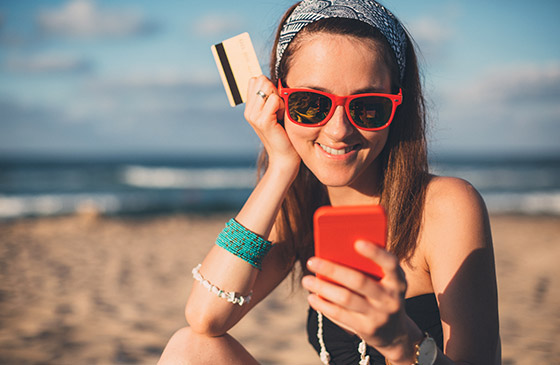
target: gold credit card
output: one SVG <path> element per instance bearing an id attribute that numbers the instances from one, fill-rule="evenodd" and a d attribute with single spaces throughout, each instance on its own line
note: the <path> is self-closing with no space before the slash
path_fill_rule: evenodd
<path id="1" fill-rule="evenodd" d="M 248 82 L 251 77 L 262 75 L 262 71 L 250 38 L 249 34 L 246 32 L 228 39 L 218 44 L 211 46 L 212 51 L 231 106 L 233 107 L 246 101 L 247 97 Z"/>

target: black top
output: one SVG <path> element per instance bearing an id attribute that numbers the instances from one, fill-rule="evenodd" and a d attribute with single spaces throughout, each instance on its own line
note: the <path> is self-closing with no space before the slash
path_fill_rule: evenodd
<path id="1" fill-rule="evenodd" d="M 323 338 L 326 348 L 330 355 L 331 359 L 331 364 L 338 364 L 347 365 L 358 364 L 360 360 L 360 355 L 358 351 L 358 346 L 361 340 L 358 336 L 350 334 L 335 324 L 327 318 L 323 316 Z M 424 332 L 428 332 L 435 341 L 440 349 L 443 349 L 443 333 L 438 305 L 434 293 L 417 296 L 406 300 L 406 311 L 408 315 L 418 326 Z M 320 347 L 317 336 L 318 323 L 317 312 L 310 307 L 308 315 L 307 329 L 309 341 L 318 353 L 320 352 Z M 372 347 L 368 346 L 367 353 L 370 357 L 370 364 L 375 365 L 385 365 L 384 357 Z"/>

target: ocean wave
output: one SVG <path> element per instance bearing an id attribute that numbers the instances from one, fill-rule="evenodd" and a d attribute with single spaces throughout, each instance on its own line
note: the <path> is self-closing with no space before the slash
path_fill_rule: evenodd
<path id="1" fill-rule="evenodd" d="M 31 216 L 49 216 L 87 212 L 111 215 L 134 213 L 149 214 L 153 212 L 239 210 L 248 197 L 256 183 L 256 170 L 251 163 L 237 163 L 224 160 L 216 164 L 203 161 L 184 163 L 173 161 L 148 162 L 126 161 L 116 163 L 60 163 L 42 164 L 36 163 L 0 164 L 0 220 Z M 440 174 L 465 178 L 477 188 L 484 198 L 490 213 L 560 215 L 560 163 L 553 161 L 540 161 L 520 163 L 477 163 L 466 161 L 450 162 L 435 164 L 433 171 Z"/>
<path id="2" fill-rule="evenodd" d="M 189 192 L 181 191 L 174 193 L 148 193 L 144 192 L 108 193 L 78 193 L 22 195 L 0 195 L 0 219 L 10 219 L 24 217 L 51 216 L 73 214 L 91 214 L 114 215 L 132 213 L 166 212 L 179 211 L 198 211 L 227 209 L 236 210 L 240 208 L 250 193 L 250 189 L 238 190 L 219 190 L 193 190 Z M 505 192 L 482 193 L 484 199 L 490 213 L 499 214 L 553 215 L 560 216 L 560 191 L 544 192 L 504 193 Z"/>
<path id="3" fill-rule="evenodd" d="M 196 169 L 164 167 L 128 166 L 123 169 L 121 176 L 122 182 L 131 186 L 143 188 L 155 188 L 194 189 L 241 189 L 254 187 L 256 179 L 256 170 L 251 168 L 218 168 Z"/>
<path id="4" fill-rule="evenodd" d="M 505 192 L 483 193 L 482 194 L 490 213 L 514 213 L 534 215 L 542 214 L 549 215 L 560 215 L 560 191 L 551 191 L 547 192 L 539 191 L 527 192 L 519 193 Z"/>
<path id="5" fill-rule="evenodd" d="M 130 214 L 146 214 L 168 212 L 185 212 L 234 211 L 239 210 L 250 194 L 250 189 L 221 189 L 213 190 L 209 189 L 169 190 L 149 190 L 145 189 L 137 191 L 94 193 L 95 192 L 19 195 L 0 195 L 0 219 L 11 219 L 23 217 L 34 217 L 76 214 L 113 215 Z"/>
<path id="6" fill-rule="evenodd" d="M 111 194 L 38 194 L 40 195 L 20 196 L 0 196 L 0 218 L 13 218 L 29 216 L 49 216 L 74 213 L 94 212 L 104 214 L 118 213 L 122 207 L 121 200 L 117 195 Z"/>
<path id="7" fill-rule="evenodd" d="M 549 190 L 557 188 L 560 184 L 560 171 L 556 168 L 542 168 L 538 166 L 511 165 L 505 166 L 472 166 L 468 165 L 462 166 L 441 164 L 432 167 L 432 172 L 437 175 L 456 176 L 464 179 L 468 181 L 479 190 L 514 191 Z"/>

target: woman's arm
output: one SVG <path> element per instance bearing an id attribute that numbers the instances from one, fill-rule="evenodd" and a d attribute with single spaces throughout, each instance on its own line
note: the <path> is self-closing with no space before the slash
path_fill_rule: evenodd
<path id="1" fill-rule="evenodd" d="M 468 183 L 460 179 L 448 178 L 435 178 L 429 187 L 426 204 L 423 234 L 430 239 L 425 242 L 425 255 L 435 293 L 438 301 L 444 334 L 444 342 L 445 354 L 457 363 L 476 364 L 495 364 L 500 352 L 497 289 L 494 258 L 489 219 L 483 200 L 475 189 Z"/>
<path id="2" fill-rule="evenodd" d="M 278 95 L 276 88 L 265 76 L 250 79 L 248 91 L 248 98 L 245 111 L 245 117 L 258 135 L 268 154 L 268 168 L 236 218 L 241 225 L 260 236 L 274 242 L 278 239 L 273 226 L 286 193 L 296 176 L 299 169 L 300 159 L 291 144 L 284 129 L 277 121 L 284 111 L 282 99 Z M 255 305 L 283 280 L 291 268 L 282 255 L 282 243 L 276 243 L 264 261 L 260 271 L 247 262 L 218 246 L 214 246 L 204 260 L 200 272 L 205 278 L 220 289 L 245 296 L 253 292 L 251 301 L 241 306 L 230 303 L 208 292 L 202 285 L 195 282 L 185 310 L 187 320 L 194 331 L 214 336 L 224 334 L 236 323 Z M 267 98 L 259 96 L 256 91 L 263 91 Z"/>
<path id="3" fill-rule="evenodd" d="M 252 300 L 242 306 L 230 303 L 210 293 L 199 283 L 195 282 L 186 306 L 185 312 L 188 323 L 196 332 L 203 333 L 214 336 L 224 334 L 235 324 L 253 307 L 273 290 L 285 277 L 291 268 L 284 260 L 281 243 L 275 243 L 262 265 L 262 270 L 258 270 L 245 261 L 222 248 L 216 245 L 211 250 L 202 263 L 200 273 L 214 285 L 223 290 L 232 291 L 244 296 L 248 295 L 252 290 Z M 284 184 L 280 183 L 281 177 L 275 176 L 267 171 L 242 209 L 236 220 L 247 228 L 267 238 L 266 227 L 274 221 L 273 215 L 278 213 L 270 207 L 280 203 Z M 268 236 L 272 241 L 276 240 L 276 235 L 274 231 Z M 260 231 L 252 227 L 264 227 Z"/>

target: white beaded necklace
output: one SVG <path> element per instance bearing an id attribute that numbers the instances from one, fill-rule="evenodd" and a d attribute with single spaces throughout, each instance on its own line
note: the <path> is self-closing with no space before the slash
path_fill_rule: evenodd
<path id="1" fill-rule="evenodd" d="M 327 350 L 324 342 L 323 335 L 323 316 L 321 312 L 317 311 L 318 317 L 318 326 L 317 335 L 320 346 L 320 358 L 323 364 L 328 365 L 330 364 L 330 355 Z M 370 365 L 369 359 L 369 355 L 366 355 L 366 351 L 367 347 L 366 342 L 362 339 L 358 347 L 358 351 L 360 355 L 360 360 L 359 365 Z"/>

